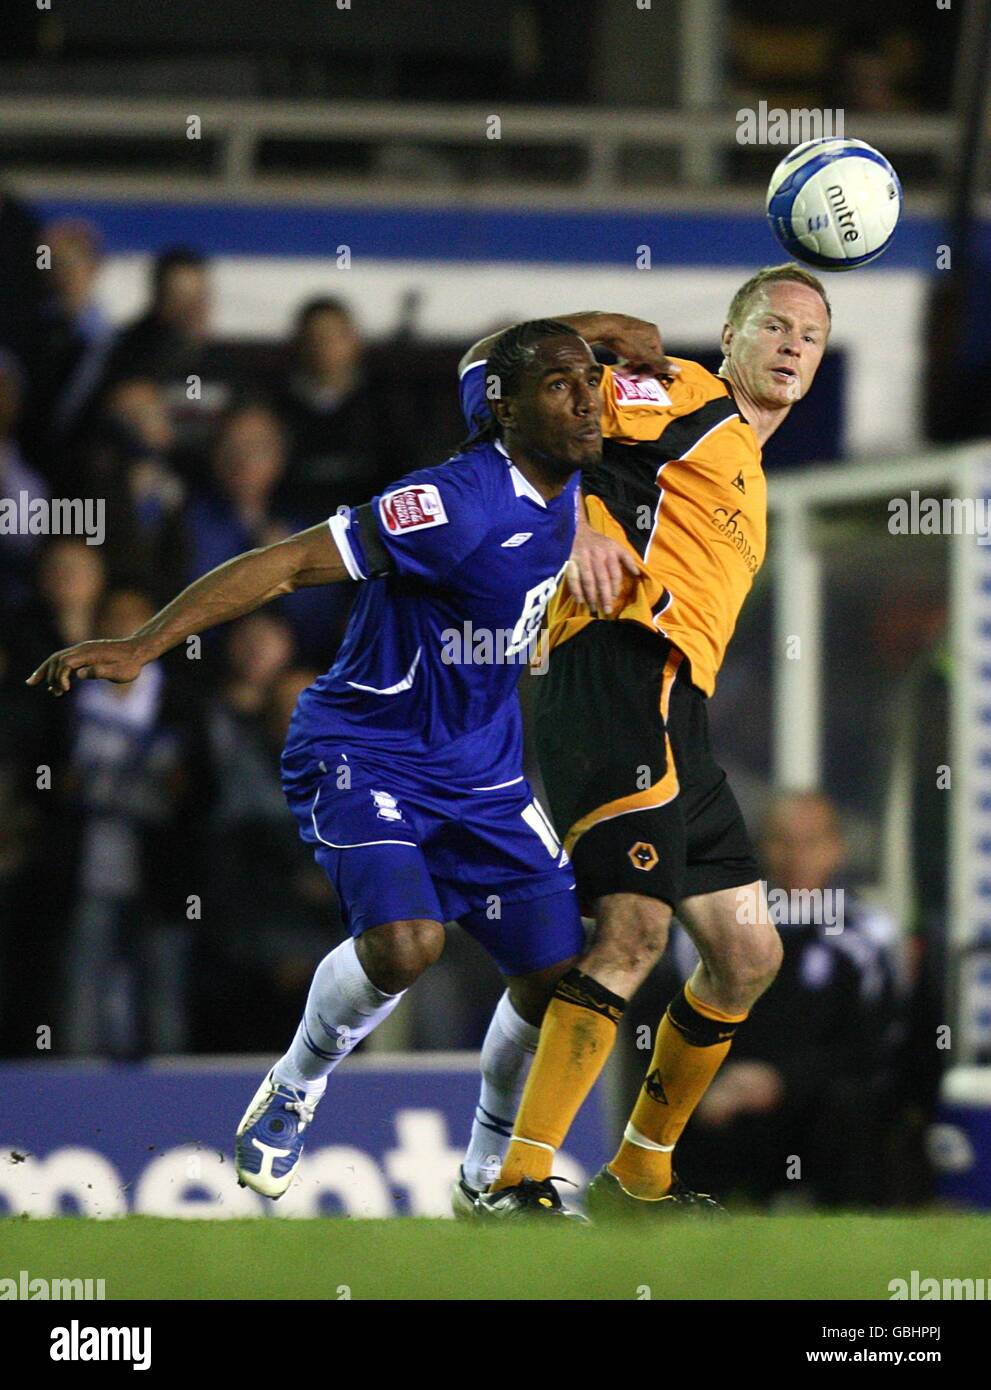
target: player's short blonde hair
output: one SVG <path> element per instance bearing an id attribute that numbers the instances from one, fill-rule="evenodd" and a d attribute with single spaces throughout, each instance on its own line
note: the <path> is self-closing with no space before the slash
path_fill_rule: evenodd
<path id="1" fill-rule="evenodd" d="M 786 263 L 781 265 L 763 268 L 744 283 L 736 292 L 731 302 L 726 321 L 737 328 L 742 324 L 754 298 L 770 284 L 782 282 L 796 282 L 807 286 L 820 295 L 825 306 L 830 326 L 832 318 L 831 307 L 822 282 L 808 270 L 796 263 Z"/>

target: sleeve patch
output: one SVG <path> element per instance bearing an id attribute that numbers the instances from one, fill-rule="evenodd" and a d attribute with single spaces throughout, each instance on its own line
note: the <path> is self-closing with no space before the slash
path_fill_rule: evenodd
<path id="1" fill-rule="evenodd" d="M 385 530 L 392 535 L 447 524 L 448 518 L 438 488 L 430 483 L 405 488 L 382 496 L 379 501 L 380 518 Z"/>
<path id="2" fill-rule="evenodd" d="M 615 401 L 621 405 L 641 405 L 665 407 L 672 405 L 670 397 L 658 380 L 648 377 L 637 380 L 614 373 L 613 376 Z"/>

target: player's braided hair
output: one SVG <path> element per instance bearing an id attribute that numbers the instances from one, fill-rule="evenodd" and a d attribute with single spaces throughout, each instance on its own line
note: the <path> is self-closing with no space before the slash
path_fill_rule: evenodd
<path id="1" fill-rule="evenodd" d="M 494 342 L 486 360 L 487 399 L 490 394 L 498 398 L 512 396 L 519 390 L 523 376 L 532 359 L 539 344 L 546 337 L 564 335 L 580 336 L 573 328 L 562 322 L 551 319 L 538 319 L 517 324 L 504 331 Z M 501 437 L 501 427 L 493 411 L 485 421 L 475 424 L 472 432 L 458 447 L 459 452 L 483 443 L 489 443 Z M 494 391 L 490 392 L 487 385 L 495 383 Z"/>

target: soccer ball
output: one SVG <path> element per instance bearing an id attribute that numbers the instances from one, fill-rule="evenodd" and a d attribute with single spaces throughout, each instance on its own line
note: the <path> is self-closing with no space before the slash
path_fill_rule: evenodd
<path id="1" fill-rule="evenodd" d="M 861 140 L 821 138 L 799 144 L 778 164 L 769 182 L 766 207 L 771 229 L 784 248 L 794 257 L 822 270 L 850 270 L 877 258 L 889 246 L 901 212 L 902 196 L 901 184 L 891 164 L 881 153 Z"/>

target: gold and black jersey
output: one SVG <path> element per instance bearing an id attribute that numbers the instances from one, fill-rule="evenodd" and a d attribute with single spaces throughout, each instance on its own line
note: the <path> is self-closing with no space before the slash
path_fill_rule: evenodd
<path id="1" fill-rule="evenodd" d="M 603 461 L 584 473 L 582 486 L 591 527 L 625 545 L 640 563 L 641 580 L 631 577 L 610 618 L 637 622 L 668 639 L 690 659 L 692 682 L 710 696 L 740 610 L 764 557 L 766 544 L 766 483 L 761 465 L 761 451 L 752 428 L 741 417 L 725 382 L 694 362 L 674 358 L 682 370 L 667 388 L 655 381 L 630 382 L 606 368 L 602 385 Z M 587 606 L 575 602 L 565 585 L 558 589 L 547 616 L 551 651 L 595 619 Z"/>

